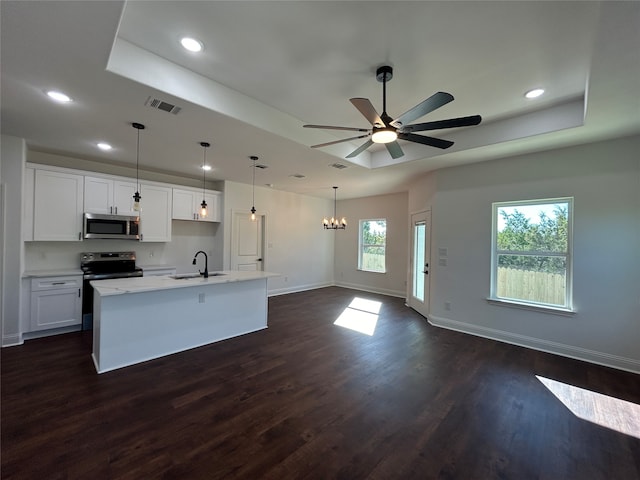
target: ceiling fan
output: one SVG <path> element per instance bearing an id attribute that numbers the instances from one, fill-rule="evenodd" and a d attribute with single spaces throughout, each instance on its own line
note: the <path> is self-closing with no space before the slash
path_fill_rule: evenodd
<path id="1" fill-rule="evenodd" d="M 403 157 L 404 153 L 397 140 L 405 140 L 443 149 L 451 147 L 454 142 L 438 138 L 415 134 L 414 132 L 478 125 L 481 121 L 481 115 L 476 115 L 409 125 L 415 120 L 437 109 L 454 100 L 451 94 L 444 92 L 438 92 L 412 108 L 395 119 L 391 118 L 386 111 L 386 83 L 393 78 L 393 69 L 389 66 L 380 66 L 376 72 L 376 79 L 383 84 L 383 113 L 379 115 L 368 98 L 351 98 L 350 101 L 372 125 L 372 129 L 323 125 L 304 125 L 303 128 L 313 128 L 365 132 L 361 135 L 311 146 L 311 148 L 324 147 L 339 143 L 370 137 L 365 143 L 345 157 L 348 158 L 355 157 L 375 143 L 383 143 L 393 159 Z"/>

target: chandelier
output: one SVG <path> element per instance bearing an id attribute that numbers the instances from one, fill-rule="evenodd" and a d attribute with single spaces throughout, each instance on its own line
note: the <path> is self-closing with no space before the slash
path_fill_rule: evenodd
<path id="1" fill-rule="evenodd" d="M 347 225 L 346 217 L 339 219 L 336 213 L 337 197 L 337 186 L 333 186 L 334 192 L 334 213 L 331 219 L 323 218 L 323 225 L 325 229 L 337 230 L 338 229 L 345 229 Z"/>

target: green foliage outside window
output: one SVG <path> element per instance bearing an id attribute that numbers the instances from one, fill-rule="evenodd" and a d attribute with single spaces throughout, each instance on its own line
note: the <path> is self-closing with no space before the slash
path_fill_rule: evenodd
<path id="1" fill-rule="evenodd" d="M 566 259 L 563 255 L 568 253 L 568 203 L 554 204 L 552 216 L 549 216 L 543 209 L 538 213 L 539 218 L 537 223 L 516 208 L 512 212 L 504 208 L 498 208 L 498 213 L 502 219 L 504 226 L 497 234 L 498 266 L 508 268 L 550 273 L 564 273 L 566 269 Z M 515 252 L 537 253 L 537 255 L 519 255 Z M 560 256 L 546 255 L 543 253 L 560 254 Z"/>
<path id="2" fill-rule="evenodd" d="M 362 270 L 377 272 L 385 272 L 386 229 L 386 220 L 362 220 L 360 223 L 360 232 L 361 236 L 360 241 L 361 251 L 360 249 L 359 268 Z"/>
<path id="3" fill-rule="evenodd" d="M 533 200 L 529 202 L 510 202 L 495 204 L 495 233 L 492 298 L 505 299 L 525 304 L 546 305 L 571 309 L 571 279 L 570 256 L 572 199 Z"/>

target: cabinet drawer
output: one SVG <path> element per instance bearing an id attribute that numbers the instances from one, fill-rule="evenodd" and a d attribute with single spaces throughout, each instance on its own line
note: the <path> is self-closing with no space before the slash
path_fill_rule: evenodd
<path id="1" fill-rule="evenodd" d="M 37 291 L 61 289 L 80 288 L 82 287 L 82 276 L 66 276 L 64 277 L 54 277 L 32 278 L 31 283 L 31 291 Z"/>

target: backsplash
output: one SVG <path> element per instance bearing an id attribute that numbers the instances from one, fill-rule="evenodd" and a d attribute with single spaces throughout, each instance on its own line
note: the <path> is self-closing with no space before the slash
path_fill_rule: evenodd
<path id="1" fill-rule="evenodd" d="M 213 258 L 215 242 L 222 241 L 215 238 L 219 225 L 201 222 L 172 221 L 172 241 L 168 243 L 151 243 L 123 240 L 87 240 L 76 242 L 25 242 L 25 270 L 41 270 L 79 268 L 80 264 L 80 256 L 82 252 L 131 251 L 136 251 L 137 265 L 158 265 L 163 264 L 175 266 L 178 273 L 192 272 L 196 269 L 191 262 L 196 251 L 205 250 L 209 256 L 210 270 L 221 269 L 222 259 Z"/>

